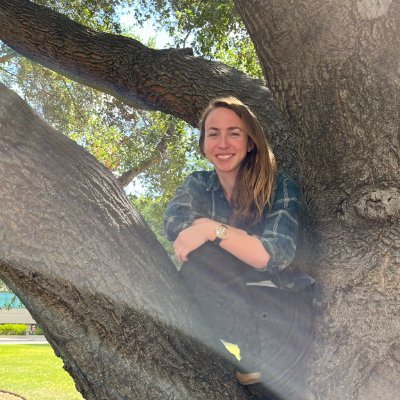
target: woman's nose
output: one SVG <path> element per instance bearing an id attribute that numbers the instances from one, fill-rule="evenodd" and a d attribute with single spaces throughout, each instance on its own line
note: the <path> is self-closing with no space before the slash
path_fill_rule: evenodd
<path id="1" fill-rule="evenodd" d="M 220 135 L 218 146 L 219 144 L 219 148 L 220 147 L 224 148 L 228 146 L 228 138 L 224 135 Z"/>

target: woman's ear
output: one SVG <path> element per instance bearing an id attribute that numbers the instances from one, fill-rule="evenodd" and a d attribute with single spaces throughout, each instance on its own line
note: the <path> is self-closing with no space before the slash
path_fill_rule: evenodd
<path id="1" fill-rule="evenodd" d="M 253 150 L 255 146 L 253 140 L 250 138 L 249 138 L 247 147 L 247 149 L 248 147 L 247 152 L 249 152 Z"/>

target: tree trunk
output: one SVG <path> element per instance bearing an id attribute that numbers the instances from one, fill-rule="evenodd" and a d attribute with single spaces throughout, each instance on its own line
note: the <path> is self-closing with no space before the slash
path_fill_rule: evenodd
<path id="1" fill-rule="evenodd" d="M 175 267 L 141 217 L 134 209 L 111 173 L 79 146 L 41 121 L 19 97 L 0 84 L 0 189 L 2 204 L 0 215 L 0 277 L 22 300 L 35 319 L 44 329 L 47 338 L 65 365 L 86 400 L 99 399 L 244 399 L 249 398 L 234 380 L 232 368 L 217 354 L 201 342 L 207 332 L 201 316 L 193 308 Z"/>
<path id="2" fill-rule="evenodd" d="M 400 4 L 394 1 L 330 1 L 304 0 L 300 1 L 236 0 L 236 4 L 255 45 L 271 89 L 290 125 L 298 143 L 301 182 L 304 189 L 310 231 L 314 236 L 314 274 L 323 283 L 325 311 L 317 326 L 317 340 L 311 374 L 313 384 L 322 399 L 397 399 L 400 391 L 399 291 L 400 287 L 400 185 L 399 181 L 400 159 L 400 120 L 398 94 L 400 87 L 398 76 L 400 57 Z"/>

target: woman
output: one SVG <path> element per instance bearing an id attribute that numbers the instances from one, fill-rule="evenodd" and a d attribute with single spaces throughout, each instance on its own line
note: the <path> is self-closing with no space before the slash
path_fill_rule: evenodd
<path id="1" fill-rule="evenodd" d="M 240 371 L 236 374 L 241 383 L 250 385 L 261 382 L 270 392 L 271 398 L 300 399 L 304 385 L 302 381 L 304 368 L 300 365 L 311 338 L 311 305 L 306 297 L 279 289 L 271 283 L 270 278 L 289 265 L 295 254 L 298 228 L 299 200 L 297 185 L 287 176 L 277 171 L 274 156 L 266 141 L 262 128 L 251 110 L 236 98 L 229 97 L 213 100 L 201 116 L 199 145 L 202 153 L 214 166 L 214 171 L 202 171 L 191 174 L 177 191 L 165 213 L 165 227 L 168 238 L 173 241 L 176 258 L 183 263 L 181 272 L 196 300 L 220 338 L 238 344 L 241 350 Z M 265 272 L 265 277 L 259 272 Z"/>

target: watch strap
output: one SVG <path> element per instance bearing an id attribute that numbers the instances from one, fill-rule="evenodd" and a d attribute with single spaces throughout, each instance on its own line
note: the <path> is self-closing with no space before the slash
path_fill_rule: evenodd
<path id="1" fill-rule="evenodd" d="M 219 246 L 221 242 L 223 239 L 219 237 L 216 237 L 216 238 L 212 243 L 217 246 Z"/>

